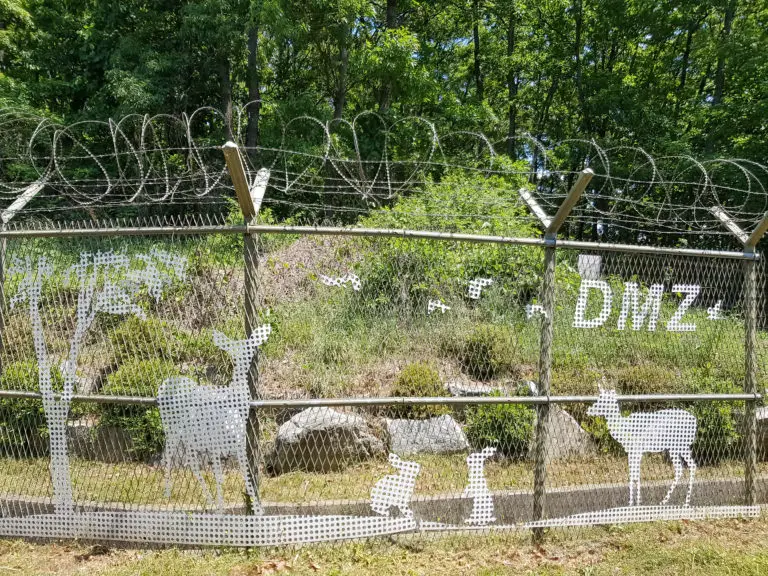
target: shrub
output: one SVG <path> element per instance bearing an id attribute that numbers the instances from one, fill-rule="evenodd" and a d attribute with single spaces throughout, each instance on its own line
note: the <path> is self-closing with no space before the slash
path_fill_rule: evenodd
<path id="1" fill-rule="evenodd" d="M 480 380 L 487 380 L 510 373 L 515 368 L 515 358 L 516 342 L 509 327 L 490 324 L 480 324 L 463 340 L 454 344 L 454 352 L 463 370 L 468 374 Z"/>
<path id="2" fill-rule="evenodd" d="M 42 401 L 38 399 L 5 399 L 0 399 L 0 450 L 15 457 L 24 456 L 40 456 L 48 453 L 48 445 L 46 441 L 48 430 Z M 5 390 L 39 392 L 38 368 L 36 361 L 17 361 L 6 366 L 0 378 L 0 387 Z M 64 382 L 57 367 L 52 369 L 53 388 L 60 390 Z"/>
<path id="3" fill-rule="evenodd" d="M 740 432 L 741 422 L 733 404 L 725 402 L 707 402 L 696 402 L 687 408 L 697 419 L 697 433 L 693 448 L 694 457 L 697 463 L 703 465 L 716 463 L 734 456 L 740 444 L 741 436 Z M 702 371 L 694 370 L 694 380 L 690 385 L 691 393 L 739 393 L 743 391 L 740 387 L 728 380 L 717 379 Z"/>
<path id="4" fill-rule="evenodd" d="M 161 452 L 164 444 L 164 436 L 158 408 L 139 405 L 102 404 L 99 426 L 114 426 L 125 430 L 130 436 L 132 443 L 131 453 L 138 459 L 146 459 Z M 125 363 L 119 369 L 109 376 L 102 393 L 108 395 L 119 395 L 156 397 L 159 387 L 166 378 L 177 373 L 173 364 L 162 360 L 155 359 L 151 360 L 133 360 Z"/>
<path id="5" fill-rule="evenodd" d="M 151 319 L 143 320 L 131 315 L 109 334 L 109 338 L 116 361 L 120 364 L 134 360 L 147 360 L 160 358 L 171 361 L 177 361 L 182 359 L 184 351 L 184 346 L 179 340 L 177 331 L 161 320 Z"/>
<path id="6" fill-rule="evenodd" d="M 489 276 L 514 293 L 509 297 L 525 303 L 538 289 L 541 265 L 539 251 L 526 247 L 514 248 L 493 244 L 466 245 L 449 242 L 431 242 L 399 238 L 386 239 L 367 239 L 355 241 L 355 250 L 367 254 L 358 274 L 364 279 L 363 289 L 356 297 L 357 305 L 376 309 L 396 307 L 420 311 L 429 298 L 446 298 L 451 291 L 458 296 L 466 294 L 468 281 L 479 276 Z M 491 235 L 532 237 L 540 235 L 522 206 L 509 202 L 509 190 L 525 186 L 524 178 L 517 176 L 503 177 L 450 173 L 439 182 L 428 183 L 423 190 L 401 198 L 392 206 L 376 210 L 360 222 L 365 227 L 425 229 L 459 233 L 477 233 Z M 430 214 L 445 214 L 451 217 L 433 218 Z M 478 219 L 477 214 L 485 214 L 485 219 Z"/>
<path id="7" fill-rule="evenodd" d="M 466 411 L 466 431 L 468 440 L 474 449 L 481 449 L 490 446 L 496 447 L 499 453 L 508 458 L 517 459 L 526 457 L 534 431 L 535 411 L 528 406 L 520 404 L 490 404 L 468 407 Z M 500 392 L 494 392 L 492 396 L 501 396 Z"/>
<path id="8" fill-rule="evenodd" d="M 436 370 L 425 364 L 416 363 L 405 366 L 398 376 L 391 391 L 393 396 L 415 397 L 438 397 L 446 395 L 446 390 Z M 450 411 L 447 406 L 435 405 L 413 405 L 409 406 L 397 406 L 392 408 L 393 413 L 402 418 L 429 418 L 445 414 Z"/>

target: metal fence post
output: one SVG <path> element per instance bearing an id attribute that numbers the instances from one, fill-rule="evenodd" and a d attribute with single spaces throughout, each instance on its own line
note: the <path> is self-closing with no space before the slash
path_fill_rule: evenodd
<path id="1" fill-rule="evenodd" d="M 757 278 L 758 260 L 755 253 L 755 249 L 757 244 L 768 229 L 768 213 L 761 220 L 745 242 L 745 252 L 750 253 L 756 257 L 744 261 L 745 349 L 745 373 L 744 392 L 752 394 L 757 393 Z M 744 431 L 745 505 L 754 505 L 756 501 L 755 480 L 757 464 L 757 435 L 756 422 L 757 400 L 753 400 L 745 402 Z"/>
<path id="2" fill-rule="evenodd" d="M 554 302 L 554 280 L 556 257 L 556 250 L 554 246 L 545 248 L 543 277 L 542 282 L 542 305 L 545 311 L 542 320 L 540 343 L 539 376 L 538 394 L 550 396 L 550 389 L 552 358 Z M 537 408 L 537 417 L 534 472 L 533 521 L 544 518 L 546 491 L 547 469 L 547 448 L 550 408 L 549 404 L 539 404 Z M 544 533 L 544 528 L 533 528 L 533 544 L 542 544 Z"/>
<path id="3" fill-rule="evenodd" d="M 757 260 L 745 260 L 743 264 L 744 268 L 744 276 L 745 336 L 745 373 L 744 392 L 753 394 L 757 392 L 757 369 L 756 346 L 757 308 L 756 304 L 757 268 Z M 755 484 L 755 478 L 757 462 L 756 413 L 756 400 L 745 401 L 744 430 L 745 499 L 745 505 L 751 506 L 756 503 Z"/>
<path id="4" fill-rule="evenodd" d="M 554 217 L 547 223 L 546 217 L 540 217 L 546 226 L 545 239 L 548 243 L 545 248 L 541 298 L 544 311 L 541 328 L 538 395 L 550 397 L 554 329 L 555 295 L 556 237 L 560 228 L 582 194 L 594 174 L 592 170 L 586 168 L 581 173 Z M 533 521 L 544 519 L 545 514 L 547 469 L 547 449 L 549 430 L 550 403 L 545 403 L 537 405 L 537 417 L 534 470 Z M 543 542 L 544 528 L 534 528 L 532 532 L 533 543 L 537 545 Z"/>
<path id="5" fill-rule="evenodd" d="M 247 225 L 253 223 L 259 211 L 269 178 L 269 171 L 265 169 L 259 171 L 252 187 L 248 185 L 247 177 L 237 145 L 228 141 L 223 147 L 226 162 L 241 210 Z M 246 233 L 243 237 L 244 291 L 244 320 L 246 337 L 259 325 L 259 310 L 262 305 L 258 283 L 259 243 L 258 234 Z M 261 511 L 259 464 L 261 460 L 260 441 L 260 424 L 256 410 L 252 407 L 250 411 L 247 426 L 247 444 L 249 473 L 259 502 L 248 502 L 247 510 Z M 247 376 L 251 400 L 260 400 L 259 379 L 259 351 L 257 350 L 252 359 Z"/>

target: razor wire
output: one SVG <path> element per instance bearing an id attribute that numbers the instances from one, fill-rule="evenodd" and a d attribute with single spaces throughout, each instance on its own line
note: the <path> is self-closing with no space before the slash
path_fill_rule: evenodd
<path id="1" fill-rule="evenodd" d="M 0 112 L 4 136 L 0 141 L 0 195 L 6 209 L 21 197 L 40 195 L 21 210 L 20 215 L 71 226 L 74 219 L 109 220 L 110 213 L 99 209 L 176 207 L 196 215 L 215 214 L 220 223 L 232 192 L 220 146 L 229 136 L 241 147 L 251 183 L 260 168 L 271 171 L 265 205 L 309 223 L 349 223 L 378 207 L 385 207 L 418 191 L 436 185 L 453 172 L 467 179 L 469 188 L 483 188 L 495 194 L 479 203 L 474 213 L 459 213 L 457 207 L 466 188 L 444 204 L 407 207 L 402 214 L 425 221 L 433 228 L 449 227 L 451 219 L 459 215 L 480 226 L 499 221 L 498 207 L 520 207 L 519 219 L 541 224 L 531 213 L 532 202 L 552 216 L 582 169 L 590 168 L 595 174 L 583 200 L 569 216 L 567 233 L 573 238 L 645 244 L 676 242 L 683 236 L 690 245 L 729 235 L 718 215 L 724 213 L 743 230 L 752 230 L 768 208 L 768 167 L 747 159 L 698 159 L 683 155 L 654 156 L 639 147 L 601 145 L 593 140 L 542 141 L 526 133 L 514 136 L 517 162 L 496 151 L 506 149 L 507 139 L 495 139 L 480 132 L 444 131 L 427 119 L 412 116 L 389 122 L 371 111 L 349 120 L 321 120 L 305 116 L 287 119 L 262 115 L 262 140 L 256 148 L 243 145 L 248 105 L 236 108 L 231 122 L 217 109 L 208 106 L 180 116 L 132 114 L 116 120 L 91 120 L 65 125 L 14 110 Z"/>

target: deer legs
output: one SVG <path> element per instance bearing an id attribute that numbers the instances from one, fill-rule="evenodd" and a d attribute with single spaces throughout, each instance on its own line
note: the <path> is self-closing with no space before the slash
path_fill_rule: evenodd
<path id="1" fill-rule="evenodd" d="M 669 453 L 674 467 L 675 474 L 673 482 L 667 494 L 661 504 L 666 506 L 683 473 L 683 460 L 689 469 L 688 487 L 684 506 L 689 506 L 696 468 L 696 465 L 690 450 L 685 450 L 678 453 Z"/>
<path id="2" fill-rule="evenodd" d="M 240 469 L 245 481 L 246 492 L 250 499 L 253 515 L 262 515 L 263 511 L 261 504 L 256 493 L 250 473 L 246 454 L 245 450 L 238 451 L 237 457 Z"/>
<path id="3" fill-rule="evenodd" d="M 201 472 L 199 459 L 199 455 L 196 451 L 188 450 L 187 453 L 188 457 L 187 462 L 194 476 L 200 485 L 209 508 L 213 508 L 213 497 Z"/>
<path id="4" fill-rule="evenodd" d="M 682 459 L 680 455 L 675 453 L 671 453 L 670 456 L 674 469 L 674 479 L 670 488 L 663 500 L 662 499 L 661 505 L 665 505 L 667 504 L 683 473 L 683 463 Z"/>
<path id="5" fill-rule="evenodd" d="M 639 506 L 641 501 L 640 490 L 640 468 L 642 457 L 642 453 L 629 453 L 629 507 L 635 505 Z M 633 501 L 636 493 L 636 501 L 633 505 Z"/>
<path id="6" fill-rule="evenodd" d="M 690 451 L 686 451 L 688 452 L 682 454 L 682 456 L 686 461 L 689 471 L 689 482 L 685 502 L 686 507 L 690 505 L 690 501 L 696 469 L 696 464 L 694 460 Z"/>
<path id="7" fill-rule="evenodd" d="M 665 497 L 661 502 L 661 505 L 667 505 L 675 489 L 681 480 L 684 470 L 684 463 L 688 467 L 689 471 L 688 487 L 684 506 L 689 506 L 696 469 L 696 464 L 689 448 L 678 452 L 670 452 L 670 456 L 674 469 L 674 479 Z M 640 506 L 641 502 L 640 485 L 640 466 L 642 458 L 642 454 L 629 454 L 629 506 Z"/>
<path id="8" fill-rule="evenodd" d="M 212 460 L 212 465 L 216 486 L 216 505 L 218 513 L 223 513 L 224 508 L 223 489 L 224 478 L 221 458 L 216 454 Z"/>

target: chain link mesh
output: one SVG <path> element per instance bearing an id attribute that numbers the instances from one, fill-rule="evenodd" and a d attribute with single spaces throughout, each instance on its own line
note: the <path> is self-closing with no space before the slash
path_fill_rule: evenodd
<path id="1" fill-rule="evenodd" d="M 37 302 L 53 391 L 66 394 L 68 361 L 76 361 L 74 396 L 66 414 L 66 444 L 74 514 L 122 513 L 139 541 L 200 544 L 271 544 L 408 532 L 519 529 L 538 519 L 553 527 L 580 523 L 576 515 L 627 507 L 627 451 L 603 418 L 587 414 L 600 385 L 624 395 L 735 394 L 745 391 L 745 267 L 758 266 L 758 391 L 765 389 L 765 277 L 763 261 L 557 249 L 554 310 L 548 311 L 541 291 L 544 251 L 541 247 L 392 238 L 219 234 L 207 235 L 6 239 L 0 389 L 0 450 L 1 532 L 15 535 L 74 536 L 130 540 L 123 525 L 110 534 L 103 516 L 91 529 L 56 526 L 57 498 L 50 460 L 53 434 L 39 396 L 44 369 L 30 310 L 29 288 L 49 263 Z M 154 532 L 142 525 L 167 513 L 243 515 L 253 510 L 235 453 L 200 453 L 201 477 L 196 479 L 188 454 L 164 455 L 169 430 L 154 401 L 166 381 L 181 377 L 206 390 L 244 388 L 256 404 L 247 420 L 247 464 L 266 518 L 254 517 L 238 528 L 226 523 L 188 529 L 184 538 L 166 526 Z M 698 432 L 692 448 L 697 467 L 690 510 L 745 503 L 745 400 L 621 401 L 621 414 L 681 407 L 698 418 Z M 83 335 L 79 307 L 135 271 L 146 271 L 151 261 L 163 282 L 138 286 L 131 293 L 132 313 L 96 313 Z M 536 441 L 542 321 L 551 311 L 554 328 L 550 396 L 568 399 L 550 405 L 547 441 L 537 453 Z M 674 477 L 673 465 L 665 454 L 645 454 L 641 469 L 643 504 L 659 505 Z M 72 275 L 82 256 L 110 252 L 127 256 L 127 269 L 94 276 L 91 294 Z M 233 342 L 244 341 L 249 331 L 267 323 L 272 332 L 251 359 L 233 363 L 233 352 L 216 345 L 218 332 Z M 533 518 L 534 467 L 544 457 L 546 502 L 543 518 Z M 759 427 L 756 502 L 765 502 L 765 440 Z M 3 522 L 49 517 L 40 535 Z M 671 497 L 669 510 L 680 511 L 686 497 L 686 475 Z M 692 304 L 675 323 L 674 318 L 691 287 L 698 287 Z M 644 519 L 638 515 L 608 517 L 607 523 Z M 216 483 L 216 459 L 225 463 L 221 486 Z M 168 255 L 184 263 L 183 274 L 174 273 Z M 28 284 L 12 263 L 28 263 Z M 655 330 L 651 330 L 654 293 L 659 295 Z M 578 312 L 586 280 L 595 283 Z M 406 463 L 419 464 L 413 478 Z M 73 341 L 82 342 L 73 358 Z"/>

